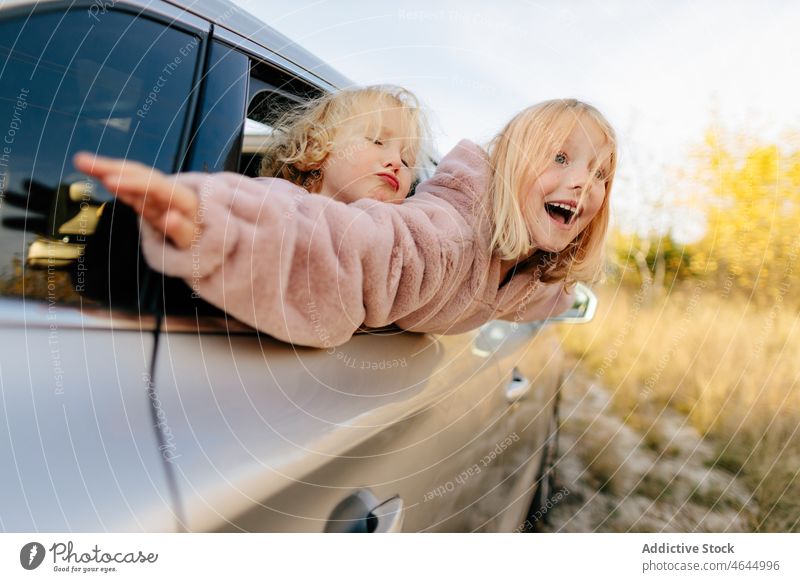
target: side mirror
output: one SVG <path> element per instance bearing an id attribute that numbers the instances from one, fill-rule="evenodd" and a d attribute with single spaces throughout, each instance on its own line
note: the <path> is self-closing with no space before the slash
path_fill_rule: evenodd
<path id="1" fill-rule="evenodd" d="M 598 300 L 595 294 L 588 287 L 581 283 L 577 283 L 575 290 L 575 300 L 572 306 L 566 311 L 559 315 L 547 320 L 547 322 L 577 324 L 590 322 L 595 316 Z"/>

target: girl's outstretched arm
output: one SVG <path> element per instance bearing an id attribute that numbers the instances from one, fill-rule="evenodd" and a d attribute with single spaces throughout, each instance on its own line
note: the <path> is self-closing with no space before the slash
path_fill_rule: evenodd
<path id="1" fill-rule="evenodd" d="M 177 248 L 184 249 L 189 248 L 195 230 L 198 201 L 195 192 L 156 169 L 135 161 L 117 159 L 93 155 L 86 152 L 78 152 L 73 159 L 74 167 L 84 173 L 95 177 L 111 192 L 131 207 L 152 227 L 170 240 Z"/>
<path id="2" fill-rule="evenodd" d="M 392 323 L 433 300 L 440 301 L 442 289 L 459 285 L 473 266 L 473 226 L 462 208 L 456 208 L 451 200 L 436 194 L 437 189 L 455 191 L 469 198 L 483 189 L 446 173 L 449 166 L 457 170 L 472 164 L 472 160 L 444 159 L 428 191 L 399 206 L 365 199 L 349 205 L 313 194 L 281 179 L 253 179 L 234 173 L 207 174 L 190 173 L 167 176 L 128 162 L 77 159 L 78 168 L 101 178 L 109 189 L 137 209 L 142 216 L 142 251 L 150 266 L 168 275 L 182 277 L 198 295 L 246 323 L 283 341 L 318 347 L 331 347 L 346 342 L 361 325 L 376 327 Z M 479 148 L 472 152 L 480 160 Z"/>

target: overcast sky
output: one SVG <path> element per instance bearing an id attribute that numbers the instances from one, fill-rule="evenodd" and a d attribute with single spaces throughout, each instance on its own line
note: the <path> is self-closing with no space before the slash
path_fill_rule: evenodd
<path id="1" fill-rule="evenodd" d="M 800 33 L 800 2 L 782 1 L 564 1 L 436 2 L 432 1 L 382 2 L 292 0 L 288 2 L 237 0 L 238 4 L 305 47 L 359 84 L 395 83 L 412 89 L 432 112 L 438 147 L 443 153 L 463 137 L 485 143 L 518 109 L 545 99 L 571 96 L 586 100 L 605 113 L 619 133 L 621 150 L 619 181 L 614 193 L 617 222 L 629 229 L 669 225 L 683 239 L 702 231 L 696 214 L 673 209 L 676 185 L 672 168 L 684 165 L 691 147 L 702 142 L 705 131 L 715 122 L 730 131 L 783 141 L 787 150 L 800 147 L 788 141 L 788 131 L 800 129 Z"/>

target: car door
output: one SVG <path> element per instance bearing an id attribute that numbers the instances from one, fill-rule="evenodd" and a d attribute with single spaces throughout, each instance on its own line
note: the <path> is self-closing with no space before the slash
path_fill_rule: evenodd
<path id="1" fill-rule="evenodd" d="M 169 358 L 160 358 L 157 370 L 162 404 L 169 414 L 179 486 L 185 495 L 187 523 L 190 530 L 251 531 L 511 531 L 522 522 L 533 495 L 546 429 L 553 410 L 559 362 L 553 336 L 530 338 L 530 326 L 517 335 L 509 322 L 494 322 L 472 332 L 451 336 L 403 333 L 359 334 L 342 346 L 325 350 L 295 347 L 247 331 L 234 321 L 219 321 L 216 328 L 197 329 L 195 321 L 168 317 L 166 325 L 174 330 L 162 345 Z M 526 393 L 519 392 L 520 369 L 538 372 Z M 517 372 L 502 373 L 509 359 L 516 364 Z M 549 369 L 537 369 L 543 361 Z"/>
<path id="2" fill-rule="evenodd" d="M 84 150 L 142 161 L 169 172 L 178 168 L 200 52 L 198 48 L 208 28 L 201 20 L 189 18 L 167 5 L 154 17 L 134 7 L 105 7 L 102 14 L 63 2 L 20 4 L 0 12 L 0 140 L 1 203 L 0 248 L 0 465 L 0 529 L 7 531 L 175 531 L 175 496 L 169 485 L 159 426 L 161 419 L 151 377 L 158 321 L 150 297 L 152 276 L 139 255 L 137 223 L 131 209 L 113 203 L 113 197 L 98 184 L 75 172 L 70 161 L 75 151 Z"/>
<path id="3" fill-rule="evenodd" d="M 558 334 L 550 322 L 522 322 L 492 321 L 485 326 L 485 332 L 494 339 L 495 351 L 502 376 L 503 393 L 508 407 L 503 420 L 505 437 L 483 458 L 483 462 L 496 462 L 500 480 L 494 490 L 487 491 L 479 510 L 473 513 L 467 530 L 512 532 L 524 521 L 539 482 L 539 473 L 544 454 L 555 444 L 557 396 L 563 373 L 563 355 Z"/>

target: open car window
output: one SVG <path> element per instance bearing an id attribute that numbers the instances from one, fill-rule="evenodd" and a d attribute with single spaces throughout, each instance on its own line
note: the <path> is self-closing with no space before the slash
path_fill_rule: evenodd
<path id="1" fill-rule="evenodd" d="M 263 152 L 267 146 L 269 137 L 273 134 L 274 128 L 268 124 L 248 117 L 245 122 L 245 130 L 242 148 L 242 154 L 239 167 L 239 173 L 252 177 L 256 177 L 260 175 L 259 171 Z"/>

